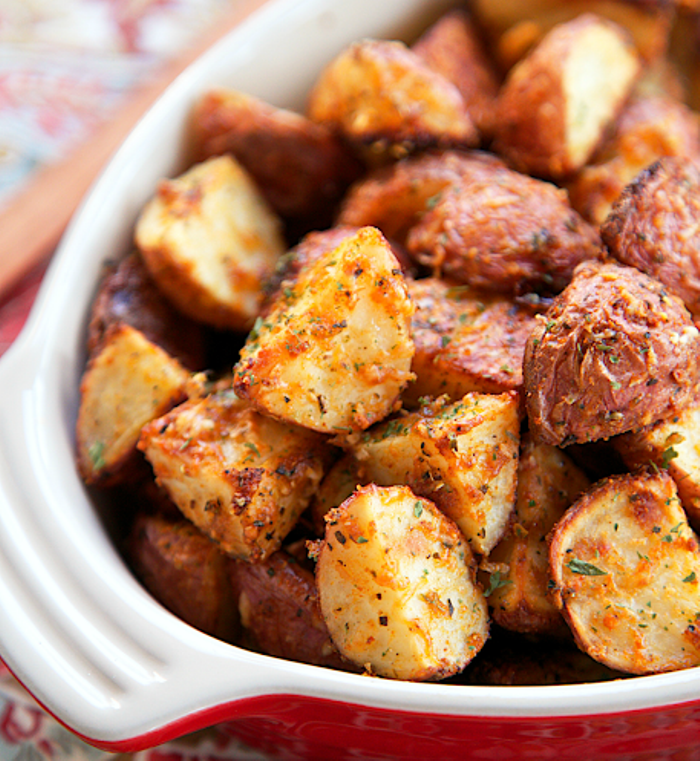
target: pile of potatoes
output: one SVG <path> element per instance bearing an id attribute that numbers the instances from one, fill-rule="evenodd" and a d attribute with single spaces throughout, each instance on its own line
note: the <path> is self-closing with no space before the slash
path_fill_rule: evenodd
<path id="1" fill-rule="evenodd" d="M 133 251 L 107 268 L 92 307 L 76 434 L 78 469 L 87 486 L 109 493 L 126 526 L 122 549 L 135 574 L 166 608 L 207 634 L 274 656 L 389 678 L 499 684 L 585 681 L 700 666 L 700 470 L 700 144 L 700 121 L 694 109 L 699 70 L 694 3 L 545 0 L 474 1 L 434 20 L 417 41 L 358 39 L 321 71 L 300 115 L 242 93 L 218 89 L 204 94 L 191 114 L 195 163 L 180 177 L 163 179 L 135 225 Z"/>

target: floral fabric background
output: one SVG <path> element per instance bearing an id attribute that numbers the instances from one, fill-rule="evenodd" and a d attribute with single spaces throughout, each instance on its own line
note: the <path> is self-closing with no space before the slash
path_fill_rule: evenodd
<path id="1" fill-rule="evenodd" d="M 157 66 L 184 49 L 235 0 L 0 0 L 0 208 L 44 165 L 65 156 L 101 122 L 115 112 L 133 87 L 146 80 Z M 247 749 L 220 728 L 213 728 L 143 752 L 119 756 L 100 751 L 82 742 L 40 709 L 0 661 L 0 761 L 101 761 L 106 759 L 123 761 L 265 761 L 259 753 Z M 43 265 L 27 276 L 0 303 L 0 355 L 7 349 L 22 328 L 45 270 Z"/>

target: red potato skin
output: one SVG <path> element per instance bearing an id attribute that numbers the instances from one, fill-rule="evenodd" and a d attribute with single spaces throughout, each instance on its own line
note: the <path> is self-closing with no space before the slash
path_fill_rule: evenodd
<path id="1" fill-rule="evenodd" d="M 135 252 L 128 256 L 105 274 L 93 303 L 88 328 L 88 352 L 92 355 L 98 350 L 110 325 L 123 322 L 139 330 L 150 340 L 162 348 L 191 370 L 203 370 L 206 366 L 206 349 L 205 332 L 202 326 L 179 312 L 161 293 L 151 278 L 140 256 Z"/>
<path id="2" fill-rule="evenodd" d="M 134 571 L 151 594 L 173 613 L 197 629 L 228 641 L 233 639 L 236 629 L 236 620 L 227 568 L 227 560 L 214 543 L 188 521 L 168 518 L 162 515 L 141 513 L 135 519 L 127 544 L 127 554 Z"/>
<path id="3" fill-rule="evenodd" d="M 607 439 L 626 431 L 637 429 L 669 416 L 692 400 L 700 382 L 700 334 L 680 300 L 667 292 L 662 284 L 633 268 L 611 262 L 586 262 L 578 268 L 570 285 L 556 300 L 527 340 L 523 367 L 529 428 L 540 441 L 558 446 Z"/>
<path id="4" fill-rule="evenodd" d="M 517 295 L 532 290 L 556 294 L 567 285 L 576 266 L 582 261 L 600 257 L 599 233 L 569 206 L 567 192 L 550 184 L 497 165 L 483 168 L 443 194 L 435 205 L 409 233 L 407 243 L 408 252 L 422 263 L 446 276 L 484 291 Z"/>
<path id="5" fill-rule="evenodd" d="M 622 263 L 635 267 L 660 281 L 681 298 L 695 319 L 700 319 L 700 231 L 697 226 L 700 215 L 700 165 L 686 157 L 665 157 L 654 163 L 644 171 L 624 190 L 601 229 L 601 236 L 610 253 Z"/>
<path id="6" fill-rule="evenodd" d="M 280 550 L 261 563 L 251 564 L 240 561 L 231 561 L 230 574 L 243 625 L 256 648 L 267 654 L 300 662 L 348 670 L 357 670 L 341 657 L 331 640 L 321 613 L 315 579 L 312 571 L 304 567 L 292 556 Z"/>

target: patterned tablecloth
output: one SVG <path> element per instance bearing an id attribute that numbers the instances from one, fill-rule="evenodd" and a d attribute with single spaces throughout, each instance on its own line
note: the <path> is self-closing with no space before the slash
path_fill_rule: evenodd
<path id="1" fill-rule="evenodd" d="M 63 157 L 101 122 L 115 112 L 131 87 L 145 79 L 160 63 L 180 51 L 222 12 L 226 4 L 237 0 L 0 0 L 0 207 L 43 165 Z M 65 761 L 94 761 L 114 758 L 155 761 L 264 761 L 263 756 L 244 747 L 217 727 L 142 752 L 117 757 L 86 745 L 40 709 L 0 662 L 0 761 Z M 0 303 L 0 355 L 5 352 L 21 330 L 36 295 L 46 264 L 29 273 Z"/>

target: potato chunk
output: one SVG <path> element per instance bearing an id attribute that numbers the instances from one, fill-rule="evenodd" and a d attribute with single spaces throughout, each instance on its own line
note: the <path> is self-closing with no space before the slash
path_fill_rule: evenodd
<path id="1" fill-rule="evenodd" d="M 656 673 L 700 665 L 700 638 L 698 631 L 700 604 L 700 549 L 679 502 L 672 479 L 664 471 L 611 477 L 583 496 L 556 526 L 550 546 L 551 573 L 555 585 L 554 598 L 568 622 L 581 649 L 597 660 L 612 668 L 636 674 Z"/>
<path id="2" fill-rule="evenodd" d="M 628 433 L 612 440 L 616 448 L 622 456 L 626 464 L 631 468 L 653 465 L 668 471 L 674 481 L 684 508 L 692 524 L 700 527 L 700 399 L 696 398 L 692 403 L 673 416 L 641 430 Z"/>
<path id="3" fill-rule="evenodd" d="M 596 441 L 642 427 L 675 414 L 694 398 L 700 379 L 700 334 L 679 298 L 668 294 L 662 284 L 633 268 L 613 263 L 591 263 L 581 264 L 568 288 L 557 297 L 546 315 L 538 317 L 539 324 L 526 343 L 523 370 L 530 430 L 543 442 L 555 445 Z"/>
<path id="4" fill-rule="evenodd" d="M 487 172 L 491 166 L 505 166 L 496 156 L 482 152 L 453 151 L 431 151 L 408 157 L 388 166 L 373 170 L 351 187 L 342 201 L 337 220 L 339 225 L 376 226 L 391 240 L 403 243 L 408 232 L 439 199 L 446 190 L 471 177 L 474 173 Z"/>
<path id="5" fill-rule="evenodd" d="M 285 219 L 314 220 L 319 227 L 330 222 L 332 208 L 350 182 L 360 174 L 360 166 L 348 147 L 326 127 L 288 110 L 276 108 L 250 95 L 230 90 L 218 89 L 206 93 L 197 104 L 192 117 L 196 159 L 200 161 L 229 152 L 249 173 L 272 208 Z"/>
<path id="6" fill-rule="evenodd" d="M 340 656 L 332 642 L 320 608 L 314 572 L 300 565 L 294 557 L 281 550 L 274 553 L 264 562 L 253 564 L 235 560 L 231 565 L 232 584 L 242 625 L 251 645 L 256 649 L 267 654 L 300 662 L 349 670 L 353 670 L 352 666 Z"/>
<path id="7" fill-rule="evenodd" d="M 128 467 L 136 453 L 136 446 L 142 426 L 170 409 L 184 399 L 189 373 L 162 349 L 149 341 L 141 332 L 123 323 L 111 325 L 104 335 L 101 347 L 90 361 L 81 381 L 80 402 L 76 426 L 77 458 L 80 474 L 87 484 L 113 485 L 128 476 Z"/>
<path id="8" fill-rule="evenodd" d="M 623 111 L 612 136 L 596 153 L 589 165 L 585 166 L 567 186 L 572 204 L 588 221 L 601 226 L 626 186 L 643 170 L 663 156 L 697 157 L 700 153 L 700 123 L 697 116 L 684 104 L 667 97 L 658 96 L 637 98 Z"/>
<path id="9" fill-rule="evenodd" d="M 229 578 L 226 557 L 213 542 L 185 519 L 172 520 L 162 516 L 140 513 L 135 520 L 127 543 L 127 555 L 134 572 L 154 597 L 173 613 L 191 625 L 211 635 L 231 641 L 236 632 L 237 618 Z"/>
<path id="10" fill-rule="evenodd" d="M 664 157 L 646 169 L 624 190 L 601 229 L 601 234 L 608 249 L 615 258 L 656 278 L 681 298 L 695 319 L 700 318 L 700 226 L 698 219 L 700 212 L 700 166 L 684 157 Z"/>
<path id="11" fill-rule="evenodd" d="M 222 391 L 205 398 L 185 402 L 165 416 L 144 427 L 138 445 L 152 465 L 158 483 L 164 487 L 181 512 L 231 556 L 252 561 L 263 560 L 276 550 L 305 508 L 321 480 L 331 452 L 323 437 L 304 429 L 286 425 L 260 415 L 229 391 Z"/>
<path id="12" fill-rule="evenodd" d="M 268 414 L 325 433 L 353 432 L 365 429 L 391 412 L 399 402 L 400 393 L 412 376 L 410 369 L 414 348 L 410 335 L 410 322 L 413 310 L 399 265 L 384 237 L 375 228 L 363 228 L 302 270 L 295 281 L 284 289 L 279 300 L 251 333 L 234 370 L 234 386 L 237 393 Z"/>
<path id="13" fill-rule="evenodd" d="M 474 580 L 470 553 L 457 528 L 429 500 L 419 498 L 407 487 L 381 487 L 371 485 L 359 490 L 328 515 L 325 538 L 321 541 L 316 573 L 322 612 L 335 645 L 346 658 L 380 676 L 417 681 L 441 679 L 461 671 L 481 649 L 488 635 L 488 620 L 485 600 Z"/>
<path id="14" fill-rule="evenodd" d="M 477 172 L 470 173 L 459 183 L 439 196 L 431 208 L 411 230 L 407 239 L 408 252 L 420 262 L 449 277 L 484 291 L 511 294 L 533 290 L 557 293 L 568 283 L 577 264 L 599 255 L 600 243 L 598 233 L 571 208 L 565 190 L 493 163 Z"/>
<path id="15" fill-rule="evenodd" d="M 622 27 L 591 14 L 584 14 L 551 30 L 530 54 L 511 70 L 500 94 L 495 121 L 494 150 L 519 171 L 553 179 L 562 178 L 580 169 L 590 158 L 603 137 L 607 127 L 614 121 L 630 93 L 640 69 L 638 56 Z"/>
<path id="16" fill-rule="evenodd" d="M 535 316 L 509 299 L 478 294 L 463 286 L 453 285 L 436 278 L 425 278 L 417 281 L 409 281 L 409 292 L 416 308 L 412 323 L 413 338 L 416 349 L 412 367 L 417 379 L 409 385 L 403 397 L 405 403 L 415 403 L 422 397 L 447 395 L 453 400 L 459 399 L 469 392 L 498 393 L 511 390 L 520 391 L 522 386 L 522 364 L 526 340 L 536 324 Z"/>
<path id="17" fill-rule="evenodd" d="M 443 399 L 425 405 L 420 411 L 395 418 L 368 430 L 351 449 L 360 464 L 360 474 L 364 482 L 375 482 L 383 485 L 406 484 L 417 493 L 430 499 L 459 526 L 474 551 L 486 555 L 504 535 L 514 510 L 519 436 L 518 395 L 511 393 L 496 395 L 471 393 L 452 405 Z"/>
<path id="18" fill-rule="evenodd" d="M 478 143 L 478 134 L 457 87 L 432 69 L 400 41 L 364 40 L 353 44 L 338 55 L 323 71 L 313 87 L 308 100 L 308 115 L 312 120 L 337 130 L 356 146 L 369 147 L 378 154 L 387 149 L 396 157 L 416 148 L 437 147 L 472 147 Z"/>
<path id="19" fill-rule="evenodd" d="M 495 570 L 491 573 L 489 603 L 493 618 L 501 627 L 514 631 L 529 633 L 557 632 L 563 625 L 561 614 L 548 598 L 549 564 L 547 535 L 572 503 L 589 485 L 589 479 L 566 454 L 557 448 L 535 441 L 527 434 L 522 443 L 518 467 L 518 479 L 514 526 L 507 536 L 495 547 L 488 559 Z M 496 569 L 497 564 L 505 564 L 508 568 L 507 573 Z"/>
<path id="20" fill-rule="evenodd" d="M 460 8 L 445 14 L 422 35 L 412 48 L 413 52 L 420 56 L 429 66 L 457 86 L 472 120 L 481 133 L 487 135 L 491 132 L 494 106 L 499 84 L 496 74 L 483 46 L 481 37 L 469 14 Z"/>
<path id="21" fill-rule="evenodd" d="M 184 314 L 214 327 L 238 330 L 249 329 L 261 305 L 263 280 L 273 272 L 277 260 L 285 251 L 279 220 L 272 212 L 245 170 L 230 156 L 221 156 L 197 165 L 178 178 L 161 182 L 155 196 L 144 208 L 137 223 L 135 237 L 136 243 L 153 278 L 163 292 Z"/>

